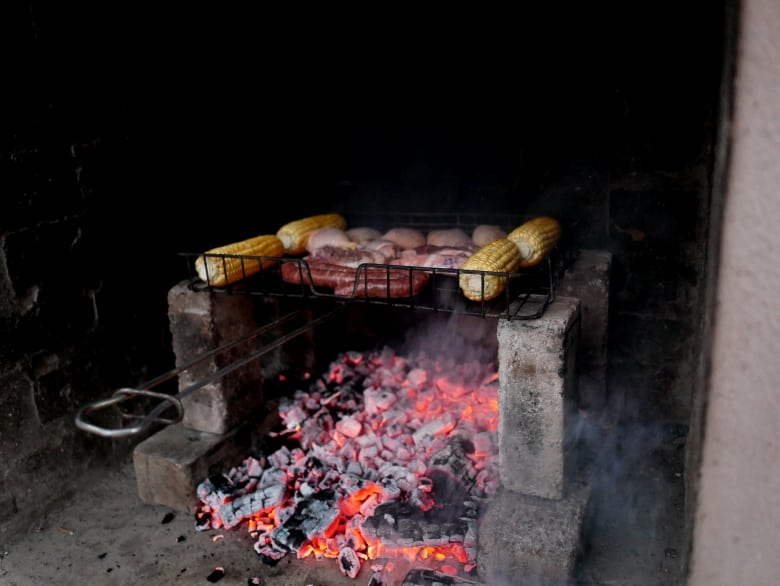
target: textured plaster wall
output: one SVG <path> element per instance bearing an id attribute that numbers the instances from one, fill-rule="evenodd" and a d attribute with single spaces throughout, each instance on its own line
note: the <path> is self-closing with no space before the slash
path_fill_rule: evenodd
<path id="1" fill-rule="evenodd" d="M 780 301 L 780 78 L 780 4 L 774 0 L 742 0 L 738 42 L 730 164 L 724 204 L 723 226 L 714 309 L 711 363 L 697 506 L 695 516 L 690 581 L 691 586 L 775 585 L 780 579 Z"/>

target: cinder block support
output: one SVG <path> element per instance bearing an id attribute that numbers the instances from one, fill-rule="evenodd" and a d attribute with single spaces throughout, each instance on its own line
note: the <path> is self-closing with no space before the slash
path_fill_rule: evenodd
<path id="1" fill-rule="evenodd" d="M 177 367 L 225 343 L 235 340 L 257 328 L 254 316 L 254 304 L 251 296 L 192 291 L 184 281 L 173 287 L 168 294 L 169 317 L 173 348 Z M 184 411 L 183 423 L 186 428 L 220 435 L 226 433 L 262 404 L 262 390 L 263 370 L 260 360 L 254 360 L 197 390 L 183 399 Z M 179 391 L 183 390 L 256 349 L 256 342 L 251 340 L 228 351 L 212 357 L 183 372 L 179 377 Z"/>
<path id="2" fill-rule="evenodd" d="M 139 498 L 147 504 L 162 505 L 191 514 L 196 513 L 199 502 L 196 495 L 196 486 L 212 473 L 221 472 L 230 467 L 231 463 L 239 463 L 245 450 L 242 442 L 237 441 L 237 430 L 223 435 L 218 435 L 187 429 L 181 423 L 164 428 L 137 445 L 132 454 Z"/>
<path id="3" fill-rule="evenodd" d="M 569 484 L 569 490 L 563 499 L 555 501 L 528 496 L 503 489 L 489 502 L 488 509 L 480 523 L 478 545 L 478 571 L 481 579 L 485 584 L 496 585 L 522 584 L 552 586 L 572 586 L 579 555 L 583 550 L 583 528 L 591 492 L 590 471 L 585 467 L 577 470 Z"/>
<path id="4" fill-rule="evenodd" d="M 581 250 L 571 267 L 563 274 L 557 290 L 559 294 L 580 299 L 582 311 L 578 357 L 578 385 L 579 407 L 585 409 L 601 409 L 606 405 L 607 387 L 606 380 L 607 358 L 607 340 L 609 305 L 610 273 L 612 261 L 612 253 L 601 250 Z"/>
<path id="5" fill-rule="evenodd" d="M 566 478 L 573 468 L 575 456 L 571 444 L 575 441 L 576 413 L 576 361 L 580 322 L 580 302 L 577 298 L 557 297 L 548 307 L 541 318 L 533 320 L 499 320 L 497 328 L 499 379 L 499 452 L 501 481 L 504 488 L 527 495 L 560 500 L 564 495 Z"/>

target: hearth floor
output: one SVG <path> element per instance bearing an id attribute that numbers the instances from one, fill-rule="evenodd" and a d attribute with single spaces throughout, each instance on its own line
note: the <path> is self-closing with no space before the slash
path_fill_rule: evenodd
<path id="1" fill-rule="evenodd" d="M 217 566 L 225 569 L 219 586 L 246 585 L 251 578 L 260 578 L 260 584 L 271 586 L 326 586 L 367 585 L 373 571 L 366 563 L 355 580 L 342 576 L 334 560 L 296 559 L 291 553 L 274 566 L 264 565 L 252 548 L 252 540 L 244 530 L 196 532 L 192 517 L 176 512 L 172 520 L 164 522 L 171 511 L 168 507 L 146 505 L 138 499 L 132 462 L 128 459 L 111 469 L 95 469 L 85 476 L 81 491 L 0 550 L 0 586 L 81 585 L 120 585 L 210 584 L 208 578 Z M 593 521 L 589 524 L 586 553 L 581 564 L 577 585 L 675 586 L 684 584 L 681 568 L 683 540 L 683 484 L 682 471 L 684 439 L 670 427 L 659 438 L 657 425 L 649 432 L 647 426 L 623 426 L 614 445 L 635 444 L 630 456 L 609 450 L 601 456 L 592 497 Z"/>

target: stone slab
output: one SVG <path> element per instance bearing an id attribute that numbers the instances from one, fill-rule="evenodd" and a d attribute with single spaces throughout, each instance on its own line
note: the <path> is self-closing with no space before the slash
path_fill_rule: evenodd
<path id="1" fill-rule="evenodd" d="M 562 498 L 565 486 L 565 477 L 573 462 L 571 446 L 576 434 L 576 363 L 579 332 L 580 301 L 574 298 L 557 297 L 538 320 L 500 320 L 497 326 L 499 378 L 499 454 L 501 481 L 505 488 L 529 495 L 552 499 Z"/>
<path id="2" fill-rule="evenodd" d="M 195 514 L 199 502 L 195 490 L 198 484 L 210 474 L 223 471 L 239 463 L 245 456 L 246 449 L 244 441 L 237 441 L 239 431 L 235 429 L 229 433 L 220 435 L 188 429 L 180 423 L 164 428 L 138 444 L 133 450 L 133 461 L 139 498 L 146 504 L 164 505 L 178 511 Z"/>
<path id="3" fill-rule="evenodd" d="M 557 501 L 524 495 L 504 489 L 491 500 L 479 526 L 478 549 L 478 573 L 481 581 L 492 586 L 513 586 L 519 584 L 554 586 L 574 586 L 576 569 L 583 547 L 583 529 L 591 493 L 590 470 L 582 466 L 577 472 L 567 488 L 565 497 Z"/>

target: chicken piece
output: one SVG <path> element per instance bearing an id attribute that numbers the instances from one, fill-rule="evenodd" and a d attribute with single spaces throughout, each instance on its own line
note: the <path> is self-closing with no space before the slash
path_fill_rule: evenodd
<path id="1" fill-rule="evenodd" d="M 392 241 L 404 250 L 415 248 L 426 244 L 426 237 L 422 232 L 416 229 L 405 227 L 399 227 L 388 230 L 382 237 L 382 239 Z"/>
<path id="2" fill-rule="evenodd" d="M 428 245 L 415 249 L 403 251 L 398 259 L 391 262 L 391 264 L 396 265 L 410 266 L 432 268 L 460 268 L 471 255 L 477 250 L 476 246 L 470 243 L 467 247 L 443 247 Z"/>
<path id="3" fill-rule="evenodd" d="M 398 257 L 401 252 L 400 247 L 395 243 L 391 241 L 379 238 L 361 243 L 358 247 L 359 250 L 367 250 L 376 252 L 382 255 L 384 260 L 380 262 L 388 262 Z"/>
<path id="4" fill-rule="evenodd" d="M 427 234 L 426 244 L 433 246 L 460 247 L 473 244 L 472 239 L 465 231 L 460 228 L 453 228 L 449 229 L 441 229 L 433 230 Z"/>
<path id="5" fill-rule="evenodd" d="M 472 233 L 472 240 L 477 246 L 481 247 L 498 239 L 506 237 L 507 233 L 504 229 L 497 225 L 482 224 L 475 227 Z"/>
<path id="6" fill-rule="evenodd" d="M 324 227 L 314 230 L 309 236 L 306 245 L 306 249 L 310 254 L 325 246 L 330 246 L 351 249 L 357 248 L 357 244 L 349 239 L 345 231 L 334 227 Z"/>
<path id="7" fill-rule="evenodd" d="M 350 240 L 359 244 L 370 241 L 379 239 L 382 237 L 382 233 L 377 229 L 369 227 L 357 227 L 346 230 L 346 233 Z"/>

